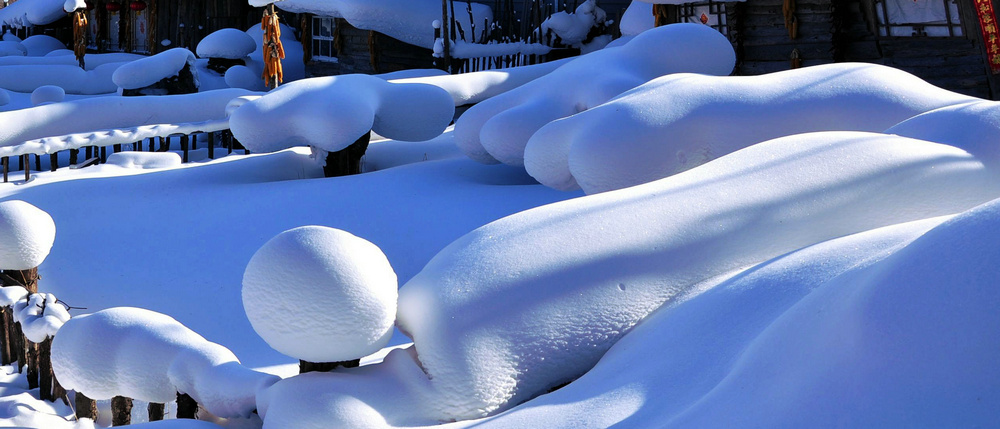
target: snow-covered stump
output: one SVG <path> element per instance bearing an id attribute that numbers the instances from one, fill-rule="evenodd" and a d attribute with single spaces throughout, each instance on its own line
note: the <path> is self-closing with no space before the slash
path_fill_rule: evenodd
<path id="1" fill-rule="evenodd" d="M 33 293 L 19 300 L 14 304 L 13 311 L 16 320 L 20 322 L 25 340 L 25 347 L 27 351 L 27 375 L 29 388 L 39 388 L 39 399 L 54 402 L 56 396 L 54 390 L 56 385 L 51 367 L 51 340 L 64 323 L 70 319 L 67 309 L 60 304 L 53 294 Z"/>
<path id="2" fill-rule="evenodd" d="M 125 426 L 131 424 L 131 413 L 133 406 L 133 402 L 131 398 L 120 396 L 116 396 L 111 399 L 112 426 Z"/>
<path id="3" fill-rule="evenodd" d="M 338 151 L 327 153 L 326 162 L 323 168 L 325 177 L 336 177 L 356 174 L 360 174 L 362 170 L 361 160 L 365 153 L 370 142 L 371 132 L 364 134 L 347 147 Z"/>

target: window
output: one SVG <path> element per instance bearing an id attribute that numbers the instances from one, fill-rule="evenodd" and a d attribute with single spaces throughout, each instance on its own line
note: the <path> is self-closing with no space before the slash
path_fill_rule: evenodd
<path id="1" fill-rule="evenodd" d="M 949 37 L 962 35 L 958 7 L 955 0 L 878 0 L 876 6 L 880 36 L 909 37 Z"/>
<path id="2" fill-rule="evenodd" d="M 687 3 L 679 6 L 678 15 L 679 22 L 692 23 L 699 23 L 711 26 L 723 34 L 728 36 L 728 24 L 727 24 L 725 3 L 712 1 L 707 2 Z"/>
<path id="3" fill-rule="evenodd" d="M 336 29 L 335 18 L 331 17 L 316 16 L 312 18 L 312 56 L 314 60 L 323 61 L 336 61 L 337 57 L 337 53 L 335 45 L 335 33 Z"/>

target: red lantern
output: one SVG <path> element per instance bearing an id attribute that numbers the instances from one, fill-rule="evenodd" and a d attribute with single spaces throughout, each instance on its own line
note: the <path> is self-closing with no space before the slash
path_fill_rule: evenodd
<path id="1" fill-rule="evenodd" d="M 88 10 L 92 10 L 95 8 L 96 4 L 93 0 L 91 0 L 86 2 L 86 9 Z"/>
<path id="2" fill-rule="evenodd" d="M 105 7 L 107 11 L 111 12 L 115 12 L 120 11 L 121 7 L 120 3 L 114 2 L 108 2 L 110 3 L 106 3 Z"/>
<path id="3" fill-rule="evenodd" d="M 138 12 L 144 10 L 147 6 L 145 1 L 139 0 L 135 0 L 130 3 L 130 10 Z"/>

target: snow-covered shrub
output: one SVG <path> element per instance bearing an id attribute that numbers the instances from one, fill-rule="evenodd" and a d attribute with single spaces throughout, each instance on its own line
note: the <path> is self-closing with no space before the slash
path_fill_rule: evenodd
<path id="1" fill-rule="evenodd" d="M 458 119 L 455 130 L 456 143 L 472 159 L 486 163 L 501 162 L 512 165 L 523 165 L 524 148 L 532 134 L 547 123 L 597 106 L 626 91 L 664 74 L 686 72 L 720 75 L 729 75 L 735 64 L 735 54 L 731 44 L 722 34 L 707 26 L 692 24 L 672 24 L 644 32 L 620 47 L 606 49 L 576 58 L 543 77 L 473 106 Z"/>
<path id="2" fill-rule="evenodd" d="M 8 286 L 4 287 L 0 287 L 0 307 L 11 307 L 16 303 L 27 297 L 29 293 L 23 286 Z"/>
<path id="3" fill-rule="evenodd" d="M 613 21 L 608 21 L 606 12 L 598 6 L 595 0 L 587 0 L 582 3 L 571 13 L 565 11 L 554 13 L 541 23 L 540 30 L 543 35 L 552 35 L 554 44 L 580 48 L 594 41 L 595 37 L 605 33 Z"/>
<path id="4" fill-rule="evenodd" d="M 342 150 L 370 131 L 388 138 L 409 141 L 429 140 L 441 134 L 451 121 L 454 114 L 453 99 L 442 89 L 426 84 L 396 84 L 368 75 L 344 75 L 305 79 L 283 85 L 260 98 L 243 104 L 232 113 L 230 124 L 233 134 L 245 147 L 255 152 L 272 152 L 296 146 L 309 146 L 330 152 Z"/>
<path id="5" fill-rule="evenodd" d="M 26 299 L 21 299 L 14 303 L 13 308 L 14 320 L 20 323 L 23 334 L 28 340 L 34 343 L 41 343 L 47 339 L 54 337 L 59 330 L 70 318 L 67 308 L 63 304 L 59 303 L 53 294 L 37 293 L 26 296 Z"/>
<path id="6" fill-rule="evenodd" d="M 108 399 L 119 395 L 150 402 L 166 403 L 175 399 L 178 392 L 188 394 L 210 413 L 220 417 L 248 417 L 256 407 L 256 392 L 276 382 L 279 378 L 243 367 L 233 353 L 224 347 L 206 340 L 169 316 L 143 309 L 119 307 L 73 318 L 66 322 L 55 337 L 52 344 L 52 364 L 55 375 L 64 387 L 80 392 L 93 399 Z"/>
<path id="7" fill-rule="evenodd" d="M 883 226 L 959 212 L 993 198 L 1000 193 L 1000 174 L 966 152 L 950 146 L 882 134 L 854 132 L 826 132 L 790 136 L 754 145 L 675 176 L 626 189 L 579 198 L 523 212 L 481 227 L 449 245 L 400 289 L 397 325 L 413 338 L 420 366 L 427 372 L 444 415 L 440 420 L 473 418 L 502 410 L 571 380 L 589 370 L 614 343 L 651 312 L 690 291 L 698 283 L 822 241 Z"/>
<path id="8" fill-rule="evenodd" d="M 36 88 L 31 94 L 31 101 L 34 106 L 50 103 L 56 103 L 64 101 L 65 97 L 65 91 L 61 87 L 53 85 L 47 85 Z"/>
<path id="9" fill-rule="evenodd" d="M 274 349 L 286 355 L 309 362 L 340 362 L 358 359 L 375 352 L 386 345 L 392 335 L 396 312 L 397 278 L 386 257 L 377 246 L 368 241 L 341 230 L 317 226 L 307 226 L 288 230 L 271 239 L 256 252 L 248 264 L 243 279 L 242 298 L 247 316 L 256 332 Z"/>
<path id="10" fill-rule="evenodd" d="M 447 91 L 452 96 L 455 106 L 474 104 L 506 92 L 547 74 L 571 60 L 567 58 L 528 66 L 513 67 L 501 70 L 490 70 L 458 74 L 454 75 L 430 76 L 415 78 L 404 78 L 391 80 L 396 83 L 423 83 L 437 86 Z"/>
<path id="11" fill-rule="evenodd" d="M 182 164 L 181 156 L 175 152 L 139 152 L 130 151 L 110 154 L 107 158 L 106 165 L 112 165 L 124 168 L 137 169 L 154 169 L 176 167 Z"/>
<path id="12" fill-rule="evenodd" d="M 112 80 L 116 85 L 127 93 L 136 93 L 148 95 L 157 95 L 187 93 L 197 92 L 198 86 L 198 78 L 195 66 L 195 55 L 185 48 L 174 48 L 149 57 L 143 58 L 123 65 L 116 70 L 112 76 Z"/>
<path id="13" fill-rule="evenodd" d="M 48 255 L 54 242 L 56 229 L 55 223 L 50 215 L 44 211 L 26 202 L 18 200 L 7 200 L 0 203 L 0 269 L 7 270 L 26 270 L 37 267 L 41 264 Z"/>
<path id="14" fill-rule="evenodd" d="M 818 131 L 863 131 L 880 132 L 901 121 L 929 110 L 978 99 L 938 88 L 904 71 L 876 64 L 839 63 L 798 69 L 758 76 L 712 76 L 689 74 L 674 74 L 658 78 L 627 92 L 600 106 L 542 127 L 529 140 L 524 152 L 524 164 L 528 173 L 547 186 L 565 190 L 582 188 L 588 193 L 602 192 L 647 182 L 678 173 L 756 143 L 787 135 Z"/>
<path id="15" fill-rule="evenodd" d="M 57 39 L 51 36 L 40 34 L 29 37 L 23 40 L 22 44 L 26 49 L 26 55 L 33 57 L 42 57 L 56 50 L 65 50 L 67 46 Z"/>

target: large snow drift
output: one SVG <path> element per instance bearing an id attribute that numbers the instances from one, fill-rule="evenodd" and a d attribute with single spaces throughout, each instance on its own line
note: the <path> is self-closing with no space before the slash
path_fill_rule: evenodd
<path id="1" fill-rule="evenodd" d="M 523 165 L 524 148 L 532 134 L 547 123 L 595 107 L 626 91 L 664 74 L 686 72 L 720 75 L 728 75 L 735 65 L 735 54 L 729 41 L 717 31 L 704 25 L 686 24 L 674 24 L 660 27 L 643 33 L 619 47 L 606 49 L 576 58 L 543 77 L 473 106 L 456 123 L 456 143 L 471 158 L 484 163 L 501 162 L 512 165 Z"/>
<path id="2" fill-rule="evenodd" d="M 544 185 L 566 190 L 582 188 L 588 193 L 602 192 L 647 182 L 678 173 L 753 144 L 782 136 L 814 131 L 865 131 L 880 132 L 910 117 L 939 107 L 978 100 L 936 87 L 904 71 L 876 64 L 840 63 L 798 69 L 758 76 L 721 77 L 689 74 L 673 74 L 656 79 L 623 94 L 610 102 L 568 118 L 547 124 L 532 136 L 524 150 L 525 169 Z"/>
<path id="3" fill-rule="evenodd" d="M 197 83 L 197 73 L 194 66 L 195 62 L 195 55 L 185 48 L 174 48 L 155 55 L 124 64 L 115 71 L 112 77 L 113 82 L 119 87 L 126 89 L 140 89 L 154 84 L 163 79 L 177 75 L 185 66 L 189 66 L 191 71 L 195 76 L 195 82 Z"/>
<path id="4" fill-rule="evenodd" d="M 66 16 L 66 12 L 63 9 L 65 0 L 29 0 L 25 1 L 12 2 L 4 8 L 0 8 L 0 23 L 10 27 L 18 28 L 45 25 L 52 23 Z"/>
<path id="5" fill-rule="evenodd" d="M 271 152 L 291 147 L 307 145 L 331 152 L 343 149 L 371 130 L 387 138 L 409 141 L 429 140 L 441 134 L 452 120 L 454 113 L 454 102 L 446 91 L 428 84 L 392 83 L 369 75 L 343 75 L 331 77 L 310 78 L 283 85 L 260 98 L 243 104 L 232 113 L 230 124 L 233 134 L 245 147 L 255 152 Z"/>
<path id="6" fill-rule="evenodd" d="M 401 83 L 423 83 L 437 86 L 447 91 L 452 97 L 456 106 L 475 104 L 487 99 L 511 90 L 551 72 L 572 59 L 568 58 L 538 64 L 508 68 L 501 70 L 490 70 L 451 75 L 431 76 L 394 79 L 390 82 Z"/>
<path id="7" fill-rule="evenodd" d="M 37 267 L 44 261 L 52 247 L 55 239 L 56 226 L 52 218 L 49 214 L 29 203 L 19 200 L 7 200 L 0 203 L 0 269 L 9 270 L 25 270 Z"/>
<path id="8" fill-rule="evenodd" d="M 1000 174 L 962 150 L 940 144 L 880 134 L 853 132 L 826 132 L 791 136 L 757 144 L 683 173 L 648 184 L 559 203 L 513 215 L 483 227 L 454 242 L 400 289 L 398 325 L 413 338 L 421 368 L 426 369 L 444 414 L 440 420 L 475 418 L 507 408 L 584 374 L 622 336 L 649 313 L 706 280 L 821 241 L 892 224 L 959 212 L 995 197 L 1000 191 Z"/>
<path id="9" fill-rule="evenodd" d="M 175 399 L 178 392 L 188 394 L 213 415 L 221 417 L 248 417 L 256 407 L 256 392 L 273 384 L 279 378 L 244 368 L 226 347 L 210 342 L 168 316 L 144 309 L 120 307 L 72 318 L 62 326 L 52 343 L 52 364 L 56 377 L 65 388 L 78 391 L 93 399 L 108 399 L 119 395 L 150 402 L 166 403 Z"/>

